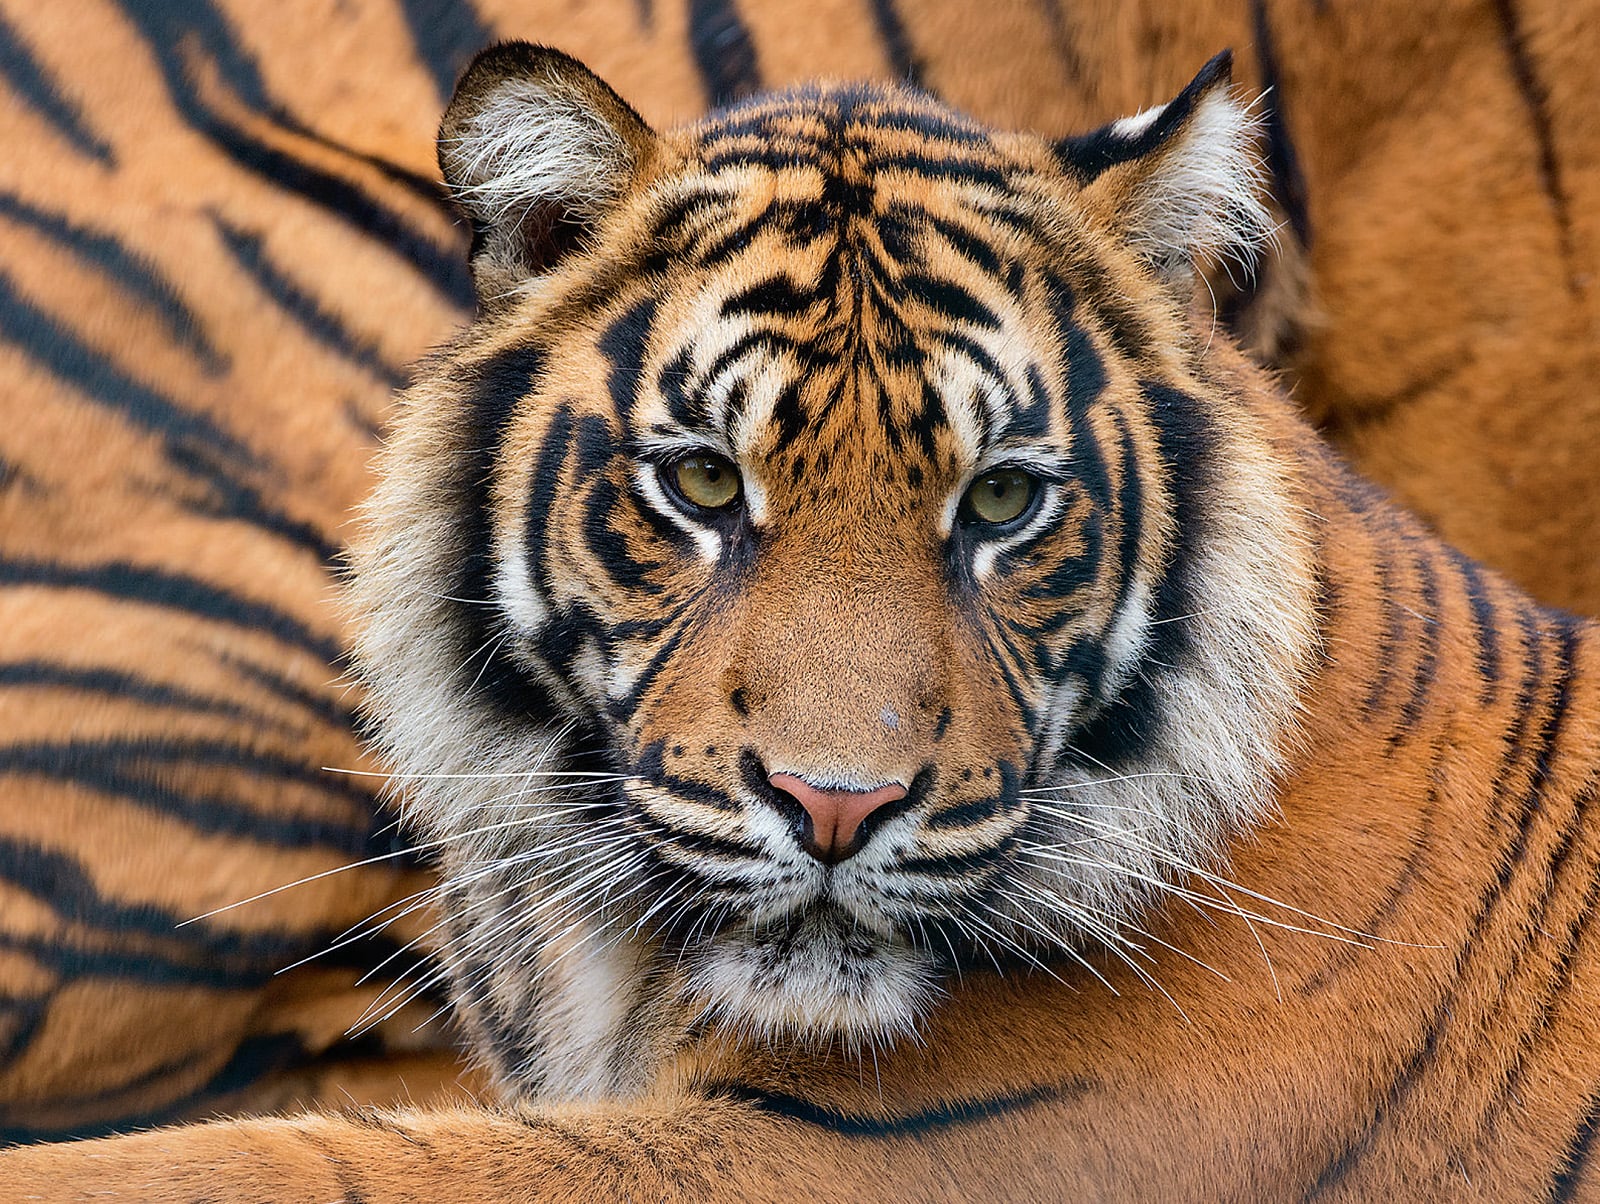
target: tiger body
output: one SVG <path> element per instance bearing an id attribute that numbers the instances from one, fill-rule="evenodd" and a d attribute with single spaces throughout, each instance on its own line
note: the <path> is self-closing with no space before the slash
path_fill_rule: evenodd
<path id="1" fill-rule="evenodd" d="M 357 652 L 386 759 L 406 780 L 410 824 L 442 848 L 453 994 L 506 1106 L 243 1120 L 3 1156 L 0 1171 L 47 1201 L 139 1185 L 149 1200 L 220 1198 L 1259 1199 L 1581 1199 L 1597 1192 L 1588 1159 L 1600 1110 L 1599 959 L 1589 922 L 1600 881 L 1600 837 L 1588 819 L 1600 771 L 1595 632 L 1450 550 L 1342 467 L 1268 377 L 1218 336 L 1186 286 L 1189 259 L 1251 234 L 1238 113 L 1214 71 L 1160 112 L 1066 144 L 986 132 L 914 93 L 846 88 L 803 89 L 659 138 L 581 67 L 508 50 L 446 121 L 444 164 L 477 227 L 474 266 L 485 312 L 408 393 L 356 559 Z M 834 857 L 773 783 L 785 774 L 858 794 L 897 780 L 905 795 Z M 693 452 L 737 467 L 740 510 L 686 506 L 669 474 Z M 553 122 L 535 142 L 485 139 L 501 122 L 473 124 L 506 79 Z M 1037 483 L 1011 528 L 969 515 L 970 490 L 1008 466 Z M 553 144 L 578 157 L 518 174 L 528 146 Z"/>

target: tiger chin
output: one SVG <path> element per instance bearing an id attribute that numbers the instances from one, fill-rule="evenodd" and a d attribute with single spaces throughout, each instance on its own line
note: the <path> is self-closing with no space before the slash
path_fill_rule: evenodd
<path id="1" fill-rule="evenodd" d="M 1296 695 L 1318 651 L 1308 517 L 1281 453 L 1187 319 L 1200 261 L 1251 258 L 1268 236 L 1247 115 L 1220 55 L 1171 103 L 1068 141 L 991 132 L 911 89 L 820 84 L 744 103 L 677 132 L 657 133 L 588 69 L 556 51 L 512 42 L 484 52 L 463 77 L 439 135 L 444 177 L 471 223 L 478 317 L 405 394 L 353 560 L 357 671 L 413 832 L 437 850 L 445 882 L 445 949 L 460 1015 L 506 1094 L 535 1100 L 627 1096 L 647 1090 L 689 1035 L 869 1047 L 914 1038 L 952 976 L 981 966 L 1034 975 L 1116 954 L 1175 877 L 1222 867 L 1228 843 L 1272 813 L 1273 783 L 1296 739 Z"/>

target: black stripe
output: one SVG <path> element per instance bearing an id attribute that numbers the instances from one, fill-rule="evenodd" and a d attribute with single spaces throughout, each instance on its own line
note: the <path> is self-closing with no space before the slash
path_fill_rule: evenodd
<path id="1" fill-rule="evenodd" d="M 465 673 L 471 660 L 470 677 L 477 695 L 510 717 L 525 718 L 530 706 L 543 710 L 551 705 L 547 693 L 501 651 L 502 618 L 491 607 L 494 569 L 489 498 L 495 464 L 518 404 L 534 391 L 544 368 L 544 353 L 539 347 L 525 346 L 503 351 L 487 362 L 474 367 L 465 382 L 467 428 L 450 486 L 458 499 L 456 527 L 461 543 L 454 607 L 460 637 L 458 652 Z"/>
<path id="2" fill-rule="evenodd" d="M 1557 230 L 1558 245 L 1566 268 L 1568 288 L 1581 294 L 1579 279 L 1573 272 L 1574 249 L 1571 204 L 1558 161 L 1548 92 L 1537 76 L 1516 11 L 1513 0 L 1494 0 L 1494 7 L 1514 79 L 1528 115 L 1538 152 L 1538 173 L 1541 186 L 1550 203 Z"/>
<path id="3" fill-rule="evenodd" d="M 742 812 L 742 807 L 726 792 L 708 783 L 671 774 L 665 768 L 665 740 L 659 740 L 650 744 L 639 754 L 634 773 L 641 779 L 676 797 L 723 812 L 737 814 Z"/>
<path id="4" fill-rule="evenodd" d="M 1262 85 L 1262 116 L 1266 137 L 1265 162 L 1270 176 L 1273 195 L 1283 208 L 1294 234 L 1304 248 L 1311 247 L 1312 233 L 1307 200 L 1307 188 L 1285 113 L 1285 95 L 1270 24 L 1264 0 L 1251 0 L 1256 50 Z"/>
<path id="5" fill-rule="evenodd" d="M 36 230 L 62 246 L 138 300 L 141 309 L 159 318 L 175 340 L 196 354 L 204 370 L 212 376 L 228 369 L 228 358 L 211 343 L 197 315 L 184 301 L 173 284 L 159 273 L 147 258 L 133 253 L 111 235 L 73 223 L 62 214 L 33 206 L 12 193 L 0 193 L 0 214 Z"/>
<path id="6" fill-rule="evenodd" d="M 103 407 L 117 412 L 143 430 L 157 435 L 169 442 L 190 442 L 242 465 L 254 465 L 257 459 L 245 445 L 202 414 L 185 410 L 168 398 L 120 371 L 111 361 L 17 291 L 9 278 L 0 274 L 0 335 L 43 364 L 48 370 Z"/>
<path id="7" fill-rule="evenodd" d="M 656 311 L 654 298 L 646 298 L 628 309 L 609 324 L 597 340 L 597 349 L 610 366 L 607 372 L 606 384 L 618 425 L 625 440 L 633 437 L 633 412 L 642 378 L 643 366 Z M 687 348 L 661 372 L 661 387 L 669 396 L 675 391 L 681 393 L 683 382 L 676 373 L 685 370 L 689 361 Z"/>
<path id="8" fill-rule="evenodd" d="M 756 50 L 750 33 L 739 14 L 733 0 L 690 0 L 688 13 L 690 45 L 711 107 L 718 108 L 753 94 L 761 89 L 761 76 Z"/>
<path id="9" fill-rule="evenodd" d="M 811 1125 L 842 1136 L 876 1138 L 925 1135 L 1003 1117 L 1041 1105 L 1066 1103 L 1096 1091 L 1100 1085 L 1089 1078 L 1076 1078 L 1060 1084 L 1052 1084 L 985 1098 L 970 1098 L 943 1103 L 898 1116 L 882 1117 L 849 1113 L 787 1094 L 764 1091 L 743 1085 L 709 1086 L 708 1094 L 746 1104 L 762 1113 Z"/>
<path id="10" fill-rule="evenodd" d="M 206 74 L 200 59 L 208 59 L 223 83 L 248 107 L 284 131 L 327 146 L 327 141 L 307 130 L 268 92 L 254 58 L 243 48 L 218 6 L 208 0 L 144 0 L 123 6 L 122 11 L 141 33 L 165 80 L 173 102 L 183 117 L 237 164 L 331 212 L 411 263 L 435 287 L 458 307 L 470 307 L 474 296 L 465 256 L 460 247 L 439 245 L 393 210 L 348 181 L 278 150 L 211 108 L 202 98 L 197 80 Z"/>
<path id="11" fill-rule="evenodd" d="M 175 708 L 245 720 L 256 726 L 282 726 L 282 721 L 228 699 L 201 694 L 132 673 L 104 668 L 78 668 L 41 660 L 0 662 L 0 687 L 32 687 L 64 689 L 104 695 L 150 706 Z"/>
<path id="12" fill-rule="evenodd" d="M 274 148 L 218 117 L 207 115 L 201 128 L 236 162 L 287 191 L 293 192 L 328 211 L 408 262 L 453 305 L 464 310 L 473 306 L 474 293 L 464 247 L 437 243 L 412 225 L 396 211 L 366 193 L 359 186 Z"/>
<path id="13" fill-rule="evenodd" d="M 222 655 L 223 663 L 244 677 L 285 701 L 304 710 L 335 728 L 348 729 L 357 727 L 361 721 L 355 709 L 343 701 L 342 694 L 334 695 L 315 692 L 302 687 L 281 674 L 228 653 Z"/>
<path id="14" fill-rule="evenodd" d="M 78 566 L 14 559 L 0 559 L 0 585 L 79 589 L 100 593 L 110 598 L 183 611 L 209 621 L 218 622 L 269 635 L 334 665 L 343 657 L 343 649 L 337 642 L 314 632 L 297 617 L 266 602 L 246 598 L 214 584 L 183 574 L 120 562 Z"/>
<path id="15" fill-rule="evenodd" d="M 436 91 L 441 101 L 448 100 L 459 77 L 474 54 L 494 41 L 493 30 L 482 21 L 470 0 L 398 0 L 417 53 L 433 78 Z"/>
<path id="16" fill-rule="evenodd" d="M 117 1115 L 113 1120 L 74 1124 L 66 1128 L 50 1128 L 0 1113 L 0 1145 L 104 1137 L 192 1118 L 195 1109 L 209 1099 L 226 1097 L 272 1073 L 306 1060 L 309 1054 L 299 1039 L 290 1033 L 251 1037 L 240 1044 L 226 1065 L 200 1089 L 156 1108 Z M 63 1114 L 74 1114 L 96 1102 L 110 1102 L 126 1092 L 127 1085 L 88 1096 L 60 1101 Z M 192 1063 L 192 1055 L 186 1054 L 182 1062 L 162 1067 L 132 1084 L 135 1090 L 152 1085 L 159 1074 L 180 1072 Z"/>
<path id="17" fill-rule="evenodd" d="M 0 13 L 0 75 L 6 79 L 13 92 L 82 152 L 109 166 L 116 162 L 111 146 L 87 125 L 77 102 L 62 92 L 22 40 L 15 28 Z"/>
<path id="18" fill-rule="evenodd" d="M 1546 1035 L 1558 1007 L 1567 1001 L 1579 945 L 1586 935 L 1595 905 L 1600 896 L 1600 877 L 1593 862 L 1579 866 L 1579 880 L 1586 882 L 1581 901 L 1567 923 L 1549 979 L 1539 993 L 1539 1013 L 1517 1035 L 1510 1064 L 1484 1112 L 1484 1124 L 1489 1126 L 1495 1113 L 1504 1111 L 1524 1095 L 1520 1088 L 1528 1060 L 1538 1042 Z M 1522 941 L 1509 967 L 1500 976 L 1501 989 L 1498 998 L 1503 1001 L 1530 948 L 1543 955 L 1552 945 L 1554 936 L 1545 925 L 1580 834 L 1590 830 L 1590 809 L 1595 800 L 1596 784 L 1592 777 L 1574 801 L 1574 807 L 1542 876 L 1542 894 L 1530 913 L 1528 936 Z"/>
<path id="19" fill-rule="evenodd" d="M 328 310 L 289 276 L 266 252 L 260 235 L 250 233 L 232 224 L 219 214 L 213 213 L 212 218 L 220 236 L 237 263 L 283 312 L 296 321 L 309 337 L 372 374 L 392 389 L 403 388 L 409 376 L 405 369 L 388 361 L 373 340 L 354 334 L 340 316 Z"/>
<path id="20" fill-rule="evenodd" d="M 1457 987 L 1448 992 L 1431 1017 L 1419 1043 L 1400 1068 L 1388 1090 L 1361 1129 L 1325 1167 L 1305 1197 L 1308 1202 L 1337 1185 L 1376 1141 L 1378 1129 L 1420 1082 L 1425 1068 L 1436 1058 L 1439 1045 L 1456 1013 L 1456 999 L 1463 987 L 1466 964 L 1517 869 L 1524 864 L 1529 837 L 1536 818 L 1566 714 L 1576 637 L 1573 628 L 1564 626 L 1561 657 L 1555 668 L 1549 706 L 1544 717 L 1529 786 L 1520 803 L 1518 825 L 1496 875 L 1480 895 L 1469 930 L 1457 952 L 1450 979 Z M 1530 634 L 1530 661 L 1537 664 L 1534 654 L 1544 635 L 1535 628 Z M 1518 760 L 1519 738 L 1508 747 L 1507 760 Z"/>
<path id="21" fill-rule="evenodd" d="M 1374 652 L 1376 662 L 1374 676 L 1362 705 L 1365 717 L 1373 718 L 1384 703 L 1398 672 L 1397 665 L 1403 650 L 1409 646 L 1406 639 L 1407 623 L 1405 612 L 1399 597 L 1399 584 L 1396 580 L 1396 565 L 1389 540 L 1393 528 L 1386 525 L 1374 531 L 1373 562 L 1376 579 L 1374 592 L 1385 617 Z"/>
<path id="22" fill-rule="evenodd" d="M 552 518 L 562 473 L 572 450 L 575 426 L 573 410 L 564 404 L 556 409 L 543 433 L 529 479 L 524 510 L 524 549 L 533 585 L 547 602 L 553 604 L 554 591 L 549 552 L 549 524 Z"/>
<path id="23" fill-rule="evenodd" d="M 665 567 L 662 561 L 638 558 L 630 548 L 626 529 L 630 524 L 624 522 L 622 531 L 614 527 L 611 521 L 619 506 L 620 494 L 610 478 L 601 477 L 594 480 L 588 492 L 582 527 L 585 544 L 611 582 L 621 590 L 636 594 L 662 595 L 662 588 L 649 575 Z"/>
<path id="24" fill-rule="evenodd" d="M 1397 726 L 1390 734 L 1386 746 L 1392 751 L 1411 734 L 1425 711 L 1437 673 L 1441 621 L 1438 585 L 1432 559 L 1434 554 L 1431 545 L 1413 538 L 1406 541 L 1413 552 L 1413 560 L 1417 575 L 1420 612 L 1415 614 L 1419 621 L 1419 642 L 1421 646 L 1411 676 L 1411 691 L 1401 710 Z"/>
<path id="25" fill-rule="evenodd" d="M 1600 1130 L 1600 1089 L 1588 1097 L 1583 1117 L 1566 1146 L 1561 1162 L 1551 1182 L 1546 1198 L 1549 1204 L 1566 1204 L 1577 1199 L 1577 1192 L 1583 1180 L 1587 1162 L 1592 1152 L 1597 1134 Z"/>
<path id="26" fill-rule="evenodd" d="M 279 969 L 339 939 L 340 931 L 323 927 L 253 932 L 202 921 L 178 927 L 192 917 L 147 903 L 130 903 L 105 896 L 77 861 L 65 854 L 31 843 L 0 836 L 0 880 L 49 906 L 64 922 L 97 928 L 123 942 L 135 935 L 162 943 L 156 953 L 142 948 L 139 955 L 152 958 L 152 974 L 228 988 L 258 986 Z"/>
<path id="27" fill-rule="evenodd" d="M 293 518 L 266 504 L 259 492 L 240 479 L 261 464 L 252 450 L 201 412 L 190 410 L 123 372 L 108 358 L 15 291 L 10 281 L 0 273 L 0 337 L 15 344 L 82 395 L 162 441 L 162 452 L 173 465 L 200 482 L 208 491 L 207 497 L 191 497 L 178 488 L 172 500 L 193 511 L 213 517 L 240 519 L 311 552 L 327 565 L 339 557 L 336 547 L 313 525 Z"/>
<path id="28" fill-rule="evenodd" d="M 873 18 L 892 71 L 897 78 L 920 88 L 926 88 L 924 65 L 914 51 L 904 23 L 893 0 L 871 0 Z"/>
<path id="29" fill-rule="evenodd" d="M 1460 574 L 1473 614 L 1478 642 L 1476 661 L 1484 685 L 1479 701 L 1485 705 L 1493 701 L 1502 672 L 1498 632 L 1498 616 L 1481 570 L 1475 561 L 1450 547 L 1447 552 Z"/>
<path id="30" fill-rule="evenodd" d="M 82 740 L 0 745 L 0 774 L 37 777 L 115 797 L 135 806 L 180 820 L 199 831 L 233 836 L 279 847 L 322 848 L 361 857 L 392 853 L 403 847 L 394 831 L 374 832 L 377 801 L 336 776 L 296 760 L 217 741 L 189 740 Z M 290 782 L 353 804 L 359 817 L 346 821 L 273 812 L 241 800 L 238 795 L 182 787 L 189 770 L 207 771 L 221 769 L 237 770 L 266 782 L 275 790 Z"/>

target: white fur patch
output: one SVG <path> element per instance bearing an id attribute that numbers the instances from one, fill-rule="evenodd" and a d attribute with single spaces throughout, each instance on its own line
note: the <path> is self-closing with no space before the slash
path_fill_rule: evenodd
<path id="1" fill-rule="evenodd" d="M 1173 146 L 1165 150 L 1155 171 L 1134 191 L 1121 218 L 1134 245 L 1150 259 L 1168 269 L 1209 257 L 1250 268 L 1272 237 L 1272 220 L 1262 200 L 1264 167 L 1255 147 L 1260 122 L 1228 92 L 1218 89 L 1201 96 Z M 1124 121 L 1149 123 L 1158 109 Z"/>
<path id="2" fill-rule="evenodd" d="M 529 77 L 499 83 L 495 94 L 465 122 L 456 138 L 440 142 L 458 200 L 479 220 L 494 225 L 513 225 L 535 206 L 552 203 L 573 214 L 591 215 L 618 194 L 627 182 L 631 152 L 619 134 L 579 95 L 551 80 L 542 83 Z"/>

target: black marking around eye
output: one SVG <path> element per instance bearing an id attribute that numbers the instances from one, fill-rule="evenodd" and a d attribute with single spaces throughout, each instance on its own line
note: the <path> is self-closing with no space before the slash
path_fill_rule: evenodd
<path id="1" fill-rule="evenodd" d="M 1084 546 L 1079 554 L 1060 558 L 1041 579 L 1027 589 L 1025 596 L 1029 598 L 1059 600 L 1076 596 L 1078 592 L 1094 582 L 1102 565 L 1104 550 L 1104 521 L 1099 511 L 1090 510 L 1080 527 L 1079 536 Z M 1079 612 L 1061 610 L 1034 623 L 1031 628 L 1043 635 Z M 1018 558 L 1026 558 L 1029 551 L 1044 535 L 1050 533 L 1047 528 L 1006 551 Z"/>
<path id="2" fill-rule="evenodd" d="M 612 583 L 625 591 L 655 595 L 662 593 L 661 587 L 649 578 L 650 573 L 663 567 L 663 562 L 641 558 L 629 544 L 627 537 L 615 528 L 612 521 L 619 503 L 619 492 L 610 479 L 602 477 L 594 482 L 589 491 L 583 521 L 585 544 Z"/>

